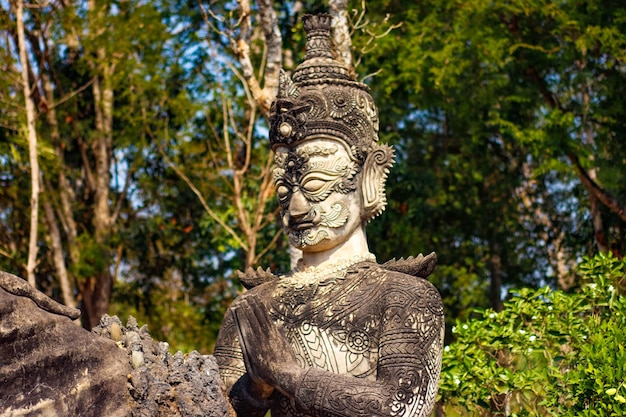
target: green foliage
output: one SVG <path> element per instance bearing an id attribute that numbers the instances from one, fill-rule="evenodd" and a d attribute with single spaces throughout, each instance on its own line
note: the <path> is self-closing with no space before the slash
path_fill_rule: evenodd
<path id="1" fill-rule="evenodd" d="M 499 299 L 507 287 L 563 285 L 559 262 L 571 270 L 577 258 L 598 251 L 598 239 L 607 238 L 603 245 L 621 254 L 626 253 L 626 224 L 615 213 L 602 206 L 600 226 L 592 227 L 589 191 L 583 187 L 570 159 L 577 159 L 624 207 L 626 196 L 624 161 L 626 157 L 625 90 L 626 10 L 622 1 L 571 0 L 487 1 L 430 0 L 422 1 L 379 0 L 367 2 L 368 18 L 376 21 L 389 14 L 391 23 L 403 23 L 388 36 L 379 38 L 359 69 L 362 74 L 379 73 L 369 80 L 380 112 L 381 140 L 393 143 L 399 158 L 388 180 L 388 210 L 367 229 L 371 245 L 381 260 L 436 250 L 440 266 L 432 277 L 444 297 L 447 318 L 468 317 L 473 306 L 500 308 Z M 356 46 L 365 41 L 356 31 Z"/>
<path id="2" fill-rule="evenodd" d="M 83 234 L 79 236 L 77 244 L 80 248 L 80 256 L 77 262 L 71 265 L 71 273 L 76 279 L 79 284 L 86 278 L 91 277 L 109 266 L 109 262 L 107 262 L 107 252 L 105 248 L 94 240 L 93 237 L 88 234 Z"/>
<path id="3" fill-rule="evenodd" d="M 376 0 L 367 2 L 367 15 L 353 31 L 354 56 L 361 59 L 359 78 L 382 71 L 368 80 L 380 110 L 381 140 L 395 145 L 399 159 L 388 180 L 388 211 L 368 226 L 369 244 L 380 260 L 437 251 L 439 266 L 432 278 L 443 296 L 448 322 L 470 319 L 476 307 L 498 306 L 504 289 L 558 283 L 558 261 L 570 268 L 573 260 L 596 250 L 587 197 L 567 156 L 573 154 L 621 202 L 626 201 L 625 79 L 626 13 L 623 2 L 588 0 L 469 1 L 449 0 Z M 208 28 L 196 1 L 55 2 L 26 10 L 25 19 L 34 88 L 45 201 L 50 201 L 58 218 L 64 257 L 77 300 L 85 279 L 113 272 L 115 289 L 110 314 L 134 314 L 174 347 L 209 349 L 223 311 L 239 289 L 233 273 L 250 262 L 245 252 L 241 218 L 257 212 L 264 163 L 269 153 L 266 145 L 267 123 L 249 104 L 241 82 L 231 69 L 239 67 L 228 36 L 237 37 L 243 29 L 236 2 L 205 2 L 212 28 Z M 29 190 L 28 147 L 23 135 L 24 117 L 14 41 L 15 21 L 7 2 L 0 14 L 0 170 L 0 269 L 23 275 L 28 246 Z M 104 237 L 95 235 L 95 190 L 86 173 L 95 172 L 95 140 L 101 138 L 95 110 L 95 76 L 113 91 L 113 120 L 107 145 L 110 165 L 109 209 L 119 213 Z M 302 60 L 305 35 L 299 17 L 305 11 L 316 13 L 327 9 L 322 2 L 274 2 L 283 39 L 284 64 L 288 70 Z M 277 236 L 276 205 L 270 191 L 254 241 L 259 264 L 277 270 L 287 270 L 286 241 Z M 40 288 L 58 299 L 59 292 L 48 227 L 41 221 L 37 277 Z M 600 209 L 607 242 L 618 253 L 626 253 L 626 225 L 607 208 Z M 258 70 L 266 58 L 264 38 L 258 28 L 256 4 L 252 2 L 251 61 Z M 164 159 L 171 160 L 206 199 L 215 214 L 210 216 L 184 181 Z M 52 100 L 42 96 L 44 74 L 51 78 Z M 64 212 L 61 189 L 69 189 L 70 214 Z M 246 167 L 246 176 L 234 187 L 234 173 Z M 49 116 L 54 108 L 59 134 L 55 136 Z M 234 205 L 235 187 L 238 193 L 241 211 Z M 359 10 L 362 3 L 354 0 L 349 8 Z M 69 219 L 76 224 L 76 236 L 72 236 Z M 232 162 L 226 156 L 227 132 Z M 382 36 L 391 25 L 403 25 Z M 349 12 L 354 22 L 360 14 Z M 249 166 L 245 156 L 251 149 Z"/>
<path id="4" fill-rule="evenodd" d="M 567 293 L 545 287 L 537 290 L 525 289 L 516 292 L 505 304 L 504 310 L 498 313 L 491 310 L 477 311 L 478 317 L 465 322 L 458 321 L 453 330 L 456 341 L 445 348 L 439 395 L 449 415 L 498 415 L 508 410 L 506 415 L 599 416 L 626 415 L 626 345 L 626 300 L 623 295 L 626 282 L 626 262 L 611 255 L 602 253 L 592 258 L 585 257 L 578 268 L 584 283 L 576 292 Z"/>
<path id="5" fill-rule="evenodd" d="M 220 320 L 233 297 L 225 297 L 228 291 L 219 291 L 220 286 L 214 286 L 212 290 L 206 289 L 200 291 L 192 286 L 186 285 L 171 275 L 176 272 L 171 269 L 163 274 L 164 280 L 153 279 L 149 287 L 141 287 L 137 281 L 129 282 L 120 281 L 116 283 L 111 310 L 125 322 L 129 316 L 135 317 L 141 325 L 147 324 L 151 335 L 156 340 L 167 341 L 173 354 L 177 351 L 188 352 L 195 350 L 205 354 L 212 352 L 219 328 Z"/>

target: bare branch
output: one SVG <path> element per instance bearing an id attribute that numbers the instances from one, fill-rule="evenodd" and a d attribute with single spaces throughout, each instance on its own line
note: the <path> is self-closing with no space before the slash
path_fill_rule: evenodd
<path id="1" fill-rule="evenodd" d="M 156 145 L 161 155 L 167 163 L 197 196 L 208 215 L 225 229 L 241 247 L 244 251 L 248 251 L 248 245 L 244 242 L 241 239 L 235 231 L 229 226 L 213 211 L 200 191 L 184 173 L 172 162 L 163 149 L 161 144 Z M 149 135 L 154 139 L 154 135 L 149 131 Z"/>
<path id="2" fill-rule="evenodd" d="M 122 205 L 127 196 L 128 190 L 130 186 L 132 176 L 136 168 L 133 166 L 131 166 L 128 171 L 126 177 L 124 186 L 122 191 L 118 199 L 113 213 L 111 217 L 111 224 L 115 224 L 116 221 L 121 211 Z"/>
<path id="3" fill-rule="evenodd" d="M 356 31 L 360 31 L 367 35 L 367 39 L 358 51 L 358 53 L 353 65 L 354 69 L 358 68 L 364 56 L 376 49 L 377 45 L 376 41 L 390 34 L 394 30 L 402 26 L 402 23 L 392 24 L 389 22 L 391 15 L 387 14 L 381 23 L 382 32 L 378 33 L 370 28 L 377 27 L 377 24 L 373 24 L 365 16 L 365 1 L 362 0 L 360 10 L 353 10 L 349 25 L 352 29 L 348 32 L 348 37 L 351 37 Z M 369 74 L 362 79 L 364 80 L 379 73 L 378 72 Z"/>
<path id="4" fill-rule="evenodd" d="M 244 80 L 243 84 L 247 90 L 246 94 L 251 95 L 264 116 L 268 117 L 270 105 L 277 94 L 280 68 L 282 61 L 282 38 L 278 25 L 278 21 L 270 0 L 262 0 L 258 3 L 259 15 L 259 23 L 263 32 L 267 49 L 266 53 L 265 66 L 258 73 L 263 75 L 263 89 L 261 83 L 255 73 L 255 69 L 252 63 L 250 48 L 252 37 L 251 9 L 249 0 L 239 0 L 239 16 L 235 27 L 239 29 L 239 35 L 237 39 L 232 36 L 221 31 L 211 23 L 209 17 L 216 18 L 199 2 L 203 18 L 209 29 L 228 38 L 232 49 L 236 56 L 241 67 L 241 74 L 234 70 L 232 64 L 227 64 L 237 77 Z"/>
<path id="5" fill-rule="evenodd" d="M 0 248 L 0 255 L 4 256 L 10 259 L 14 259 L 14 257 L 9 252 L 4 250 L 5 249 Z"/>
<path id="6" fill-rule="evenodd" d="M 230 138 L 228 132 L 228 121 L 229 119 L 234 126 L 234 121 L 232 121 L 232 109 L 224 104 L 223 105 L 224 117 L 224 137 L 227 155 L 228 164 L 233 173 L 233 199 L 240 227 L 247 239 L 252 238 L 249 222 L 249 216 L 245 209 L 243 202 L 243 193 L 241 181 L 242 175 L 236 168 L 232 156 L 232 146 L 230 142 Z M 227 101 L 223 98 L 223 103 Z"/>
<path id="7" fill-rule="evenodd" d="M 96 78 L 97 77 L 94 77 L 84 85 L 79 88 L 68 94 L 64 97 L 55 102 L 48 105 L 48 108 L 53 108 L 67 101 L 75 96 L 79 94 L 95 82 Z"/>
<path id="8" fill-rule="evenodd" d="M 211 118 L 210 119 L 208 111 L 205 111 L 205 118 L 208 126 L 219 145 L 221 146 L 220 137 Z M 207 147 L 213 166 L 217 168 L 220 165 L 217 158 L 212 146 L 211 145 L 211 141 L 207 139 Z"/>
<path id="9" fill-rule="evenodd" d="M 263 217 L 263 213 L 267 202 L 272 193 L 273 185 L 272 176 L 270 175 L 270 171 L 273 160 L 271 156 L 268 156 L 263 171 L 264 175 L 263 175 L 260 189 L 261 191 L 258 198 L 258 202 L 257 209 L 255 213 L 255 229 L 260 231 Z"/>
<path id="10" fill-rule="evenodd" d="M 227 62 L 228 67 L 240 81 L 243 87 L 248 101 L 250 105 L 253 105 L 255 102 L 254 98 L 251 93 L 248 85 L 244 77 L 231 62 Z"/>
<path id="11" fill-rule="evenodd" d="M 48 1 L 46 1 L 41 4 L 31 4 L 25 3 L 24 6 L 25 8 L 32 9 L 42 9 L 48 6 L 51 3 Z"/>
<path id="12" fill-rule="evenodd" d="M 88 158 L 87 153 L 87 145 L 83 139 L 78 136 L 78 143 L 83 164 L 83 167 L 88 188 L 92 191 L 95 187 L 95 177 Z M 78 130 L 77 126 L 73 125 L 75 132 L 79 131 Z"/>
<path id="13" fill-rule="evenodd" d="M 224 149 L 226 153 L 227 163 L 229 169 L 235 170 L 233 165 L 232 150 L 230 142 L 229 123 L 229 108 L 225 94 L 223 90 L 221 92 L 222 104 L 223 124 L 222 128 L 223 133 Z"/>
<path id="14" fill-rule="evenodd" d="M 247 132 L 245 139 L 246 147 L 245 161 L 243 167 L 238 171 L 242 174 L 248 170 L 250 164 L 252 152 L 252 140 L 254 132 L 254 127 L 256 120 L 256 106 L 251 106 L 250 111 L 249 122 Z"/>
<path id="15" fill-rule="evenodd" d="M 614 213 L 617 214 L 622 221 L 626 222 L 626 208 L 611 194 L 602 188 L 593 180 L 582 166 L 577 156 L 571 153 L 570 152 L 567 156 L 575 168 L 582 183 L 588 191 Z"/>
<path id="16" fill-rule="evenodd" d="M 378 69 L 378 70 L 372 73 L 368 74 L 361 79 L 360 82 L 363 82 L 368 79 L 374 77 L 378 75 L 382 72 L 382 69 Z"/>
<path id="17" fill-rule="evenodd" d="M 282 233 L 282 229 L 279 229 L 274 235 L 272 239 L 265 248 L 258 253 L 255 257 L 253 263 L 253 264 L 257 264 L 260 260 L 269 250 L 273 248 L 278 240 Z"/>

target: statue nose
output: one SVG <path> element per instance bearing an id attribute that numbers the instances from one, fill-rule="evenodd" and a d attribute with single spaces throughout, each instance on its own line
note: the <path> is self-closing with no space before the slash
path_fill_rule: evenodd
<path id="1" fill-rule="evenodd" d="M 297 189 L 293 194 L 290 201 L 288 209 L 289 209 L 289 215 L 295 220 L 299 220 L 306 216 L 310 211 L 311 207 L 310 204 L 302 193 Z"/>

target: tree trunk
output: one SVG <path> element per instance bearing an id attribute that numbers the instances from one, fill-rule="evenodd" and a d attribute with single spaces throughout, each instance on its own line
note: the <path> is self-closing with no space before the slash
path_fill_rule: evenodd
<path id="1" fill-rule="evenodd" d="M 39 196 L 39 168 L 37 154 L 37 140 L 35 124 L 36 117 L 34 104 L 32 100 L 30 84 L 28 72 L 28 59 L 26 49 L 24 32 L 23 9 L 24 5 L 23 0 L 16 0 L 16 17 L 18 45 L 21 67 L 22 80 L 27 118 L 27 129 L 29 148 L 29 156 L 31 171 L 31 212 L 30 223 L 29 246 L 27 266 L 27 273 L 28 281 L 32 286 L 36 285 L 35 273 L 37 253 L 38 249 L 37 242 L 38 216 Z"/>
<path id="2" fill-rule="evenodd" d="M 332 37 L 337 59 L 341 62 L 345 64 L 348 68 L 352 69 L 352 59 L 350 30 L 349 30 L 346 10 L 348 2 L 347 0 L 329 0 L 329 11 L 332 17 Z"/>
<path id="3" fill-rule="evenodd" d="M 49 200 L 44 199 L 42 203 L 44 210 L 53 252 L 53 258 L 57 276 L 61 289 L 63 303 L 67 306 L 74 308 L 76 307 L 76 303 L 73 292 L 73 287 L 71 284 L 68 274 L 65 262 L 60 232 L 57 223 L 52 205 Z"/>
<path id="4" fill-rule="evenodd" d="M 79 256 L 76 240 L 77 234 L 69 196 L 71 189 L 65 176 L 65 165 L 63 152 L 60 145 L 60 136 L 56 111 L 54 105 L 54 94 L 49 74 L 42 73 L 42 81 L 46 99 L 50 106 L 46 112 L 46 116 L 50 129 L 50 138 L 55 150 L 58 160 L 58 189 L 53 192 L 61 197 L 61 210 L 57 212 L 67 238 L 70 260 L 74 264 L 78 262 Z M 61 236 L 52 202 L 52 187 L 50 181 L 46 181 L 49 194 L 49 198 L 43 201 L 45 215 L 53 250 L 53 258 L 60 286 L 64 304 L 75 308 L 77 304 L 74 294 L 74 286 L 69 275 L 63 249 Z"/>
<path id="5" fill-rule="evenodd" d="M 110 302 L 112 290 L 112 278 L 107 261 L 109 257 L 107 245 L 113 223 L 109 199 L 110 195 L 110 169 L 112 149 L 113 100 L 114 94 L 111 82 L 111 78 L 114 71 L 114 64 L 107 60 L 105 47 L 98 47 L 96 51 L 96 59 L 92 66 L 95 79 L 92 85 L 94 100 L 95 126 L 95 139 L 91 145 L 95 161 L 95 174 L 92 182 L 94 201 L 93 210 L 94 242 L 100 252 L 97 256 L 103 257 L 105 266 L 93 276 L 85 278 L 81 286 L 81 290 L 83 313 L 82 321 L 85 328 L 90 329 L 98 325 L 101 317 L 107 313 Z M 93 19 L 90 23 L 90 31 L 92 36 L 96 36 L 104 30 L 101 26 L 105 11 L 104 7 L 93 0 L 89 0 L 88 7 Z"/>
<path id="6" fill-rule="evenodd" d="M 567 254 L 563 243 L 565 239 L 565 233 L 550 217 L 548 213 L 542 207 L 537 200 L 536 193 L 537 181 L 532 178 L 532 168 L 528 162 L 524 162 L 522 168 L 524 180 L 520 186 L 516 189 L 516 193 L 520 199 L 527 212 L 526 217 L 528 222 L 534 222 L 543 227 L 539 232 L 539 238 L 546 242 L 546 249 L 551 266 L 554 268 L 557 280 L 558 288 L 566 291 L 574 286 L 576 278 L 573 272 L 575 266 Z"/>
<path id="7" fill-rule="evenodd" d="M 101 251 L 99 255 L 107 258 L 107 241 L 110 235 L 112 225 L 110 212 L 109 199 L 110 173 L 110 147 L 111 137 L 113 93 L 107 85 L 107 81 L 103 82 L 105 88 L 101 90 L 100 80 L 96 79 L 93 85 L 93 90 L 95 103 L 96 127 L 97 137 L 92 146 L 95 158 L 94 204 L 93 209 L 94 241 Z M 107 313 L 112 293 L 112 277 L 107 265 L 93 276 L 85 279 L 81 288 L 81 292 L 83 307 L 83 327 L 90 329 L 98 325 L 101 317 Z"/>
<path id="8" fill-rule="evenodd" d="M 564 233 L 560 232 L 556 239 L 555 237 L 553 244 L 555 249 L 549 254 L 552 261 L 554 264 L 555 262 L 558 288 L 564 291 L 567 291 L 575 285 L 576 281 L 576 275 L 573 273 L 575 266 L 572 261 L 568 257 L 564 249 L 563 241 L 564 239 Z"/>
<path id="9" fill-rule="evenodd" d="M 591 215 L 595 239 L 597 246 L 599 252 L 609 252 L 609 246 L 604 228 L 603 217 L 600 208 L 600 202 L 597 196 L 591 191 L 589 195 L 590 207 L 590 213 Z M 597 169 L 594 168 L 588 171 L 588 178 L 596 184 L 598 184 L 597 177 Z"/>
<path id="10" fill-rule="evenodd" d="M 74 197 L 72 189 L 66 178 L 66 170 L 64 153 L 60 141 L 60 136 L 56 110 L 51 104 L 46 113 L 46 118 L 50 127 L 50 138 L 52 143 L 55 148 L 55 153 L 57 157 L 58 183 L 58 188 L 54 191 L 60 198 L 61 207 L 57 214 L 62 226 L 67 239 L 68 249 L 71 263 L 77 263 L 80 257 L 76 241 L 77 239 L 77 227 L 73 215 L 71 203 Z M 54 93 L 49 74 L 42 73 L 42 81 L 47 103 L 54 104 Z"/>

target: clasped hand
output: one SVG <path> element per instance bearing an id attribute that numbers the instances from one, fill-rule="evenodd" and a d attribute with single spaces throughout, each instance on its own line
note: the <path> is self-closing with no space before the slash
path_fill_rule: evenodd
<path id="1" fill-rule="evenodd" d="M 253 390 L 263 397 L 269 397 L 275 388 L 289 396 L 293 396 L 295 388 L 301 379 L 305 370 L 298 366 L 294 351 L 290 344 L 277 325 L 271 320 L 263 303 L 257 296 L 250 294 L 233 311 L 239 334 L 239 338 L 247 373 L 253 385 Z"/>

